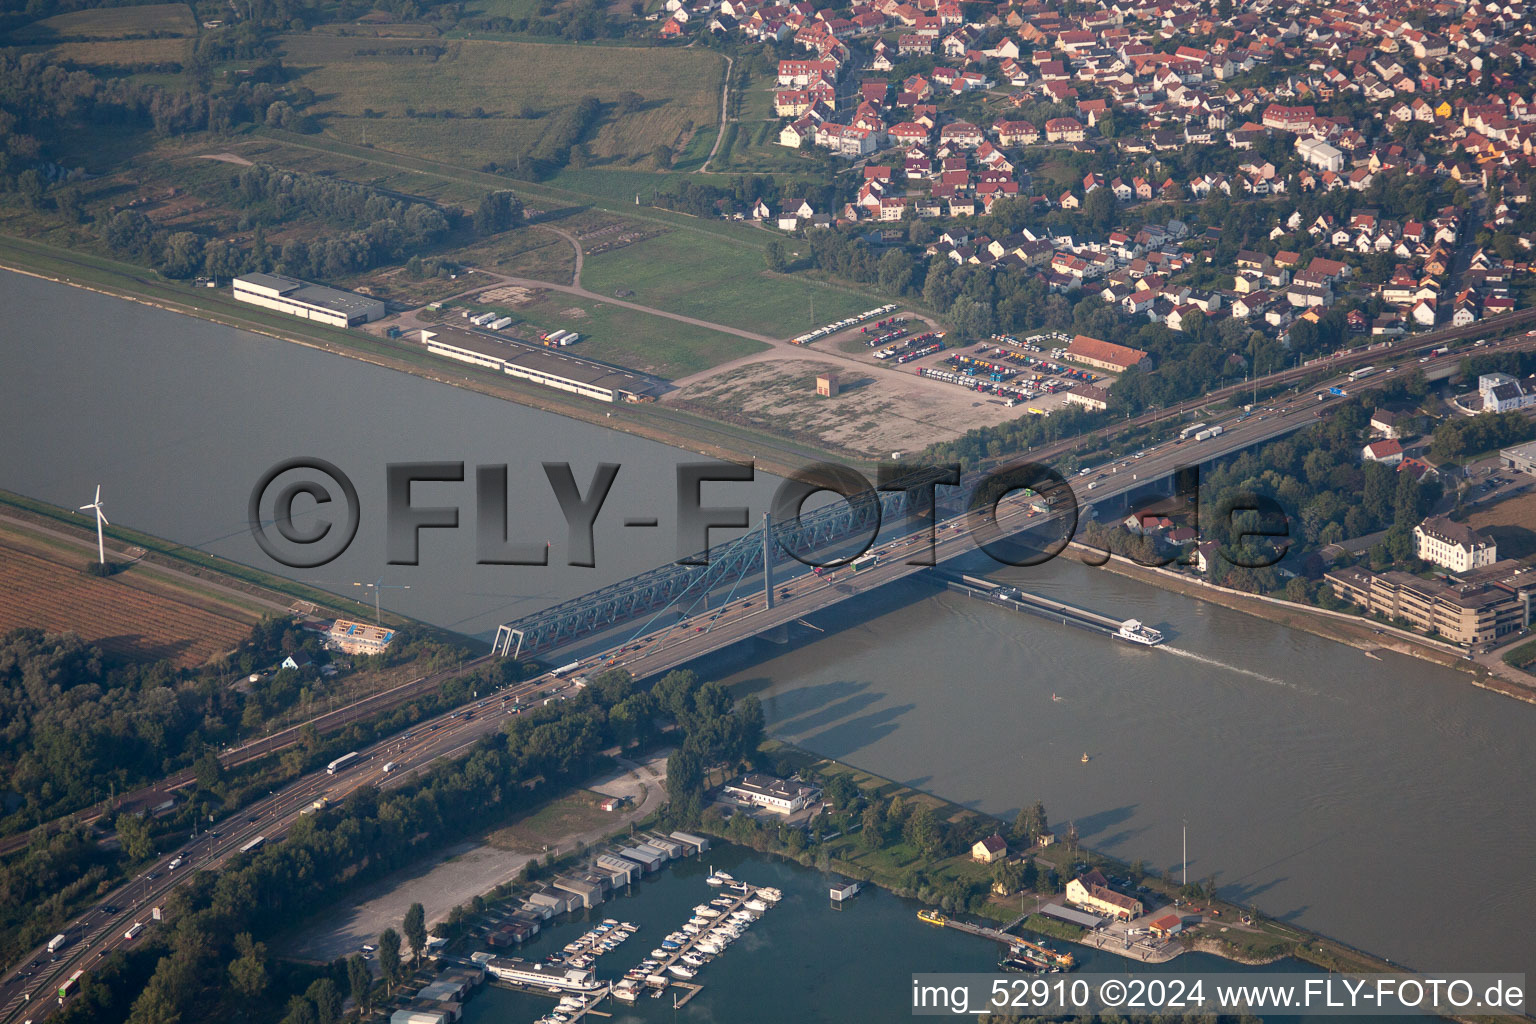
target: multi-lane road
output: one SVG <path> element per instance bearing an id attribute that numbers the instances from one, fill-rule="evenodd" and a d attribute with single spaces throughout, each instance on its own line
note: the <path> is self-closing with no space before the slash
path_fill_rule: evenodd
<path id="1" fill-rule="evenodd" d="M 1243 415 L 1234 412 L 1208 422 L 1222 425 L 1223 433 L 1204 441 L 1173 439 L 1095 466 L 1069 480 L 1077 508 L 1038 514 L 1024 500 L 1006 500 L 997 508 L 996 523 L 1000 533 L 1053 526 L 1060 535 L 1069 527 L 1064 520 L 1094 504 L 1110 502 L 1185 469 L 1305 427 L 1352 397 L 1353 393 L 1415 370 L 1446 370 L 1465 353 L 1453 353 L 1423 363 L 1416 347 L 1377 351 L 1377 372 L 1356 382 L 1343 373 L 1297 394 L 1277 397 Z M 582 661 L 582 670 L 612 666 L 626 668 L 638 678 L 648 678 L 886 584 L 922 572 L 930 554 L 916 535 L 903 535 L 876 544 L 866 553 L 878 556 L 877 564 L 854 571 L 850 565 L 817 575 L 805 572 L 776 586 L 774 608 L 759 591 Z M 939 563 L 977 549 L 975 522 L 965 513 L 941 519 L 936 526 L 932 561 Z M 1525 336 L 1488 344 L 1480 352 L 1536 348 L 1536 338 Z M 1344 395 L 1328 394 L 1328 387 L 1337 387 Z"/>
<path id="2" fill-rule="evenodd" d="M 517 706 L 555 698 L 569 683 L 547 675 L 476 698 L 472 703 L 357 751 L 360 758 L 334 775 L 322 768 L 296 780 L 161 854 L 143 873 L 114 889 L 62 931 L 68 942 L 55 955 L 39 948 L 0 981 L 0 1022 L 40 1020 L 58 1007 L 57 990 L 76 970 L 87 970 L 109 953 L 143 938 L 127 939 L 126 933 L 134 923 L 153 924 L 153 909 L 162 906 L 173 889 L 198 869 L 217 870 L 254 840 L 278 841 L 302 814 L 323 798 L 337 804 L 355 790 L 367 786 L 392 788 L 439 759 L 464 753 L 488 732 L 498 729 Z M 396 769 L 385 775 L 381 768 L 392 761 Z M 180 857 L 179 867 L 169 866 Z"/>
<path id="3" fill-rule="evenodd" d="M 515 713 L 515 706 L 553 699 L 573 683 L 550 674 L 502 690 L 358 751 L 359 759 L 335 775 L 321 768 L 287 785 L 163 854 L 146 872 L 114 889 L 66 928 L 67 943 L 55 955 L 39 948 L 0 980 L 0 1023 L 41 1020 L 58 1007 L 58 987 L 77 971 L 88 971 L 101 957 L 132 942 L 125 934 L 134 923 L 151 923 L 153 910 L 193 871 L 218 869 L 254 840 L 276 841 L 321 797 L 337 803 L 360 786 L 396 786 L 437 759 L 460 754 Z M 776 583 L 772 608 L 761 590 L 580 660 L 566 675 L 621 666 L 642 680 L 891 582 L 922 571 L 927 557 L 922 534 L 908 533 L 876 543 L 868 553 L 877 557 L 858 571 L 847 565 L 821 574 L 803 570 Z M 1381 365 L 1372 377 L 1355 384 L 1344 374 L 1297 394 L 1275 398 L 1246 415 L 1210 420 L 1223 426 L 1223 433 L 1204 441 L 1172 440 L 1094 467 L 1070 481 L 1079 505 L 1114 500 L 1180 470 L 1301 428 L 1348 399 L 1347 394 L 1426 364 L 1421 353 L 1450 339 L 1447 331 L 1432 338 L 1337 361 L 1342 371 L 1375 361 Z M 1060 522 L 1072 515 L 1059 505 L 1043 515 L 1020 498 L 1005 499 L 983 525 L 1006 533 Z M 939 563 L 975 549 L 977 521 L 961 513 L 937 522 L 932 560 Z M 1484 351 L 1536 348 L 1536 338 L 1526 335 L 1490 344 Z M 453 672 L 408 683 L 401 691 L 415 695 Z M 355 717 L 379 711 L 382 702 L 338 710 Z M 1287 372 L 1297 382 L 1315 376 L 1318 366 Z M 1034 459 L 1047 458 L 1058 445 L 1032 453 Z M 1438 360 L 1442 365 L 1465 354 L 1458 351 Z M 1340 387 L 1346 395 L 1327 395 L 1329 385 Z M 399 767 L 386 775 L 381 768 L 390 761 Z"/>

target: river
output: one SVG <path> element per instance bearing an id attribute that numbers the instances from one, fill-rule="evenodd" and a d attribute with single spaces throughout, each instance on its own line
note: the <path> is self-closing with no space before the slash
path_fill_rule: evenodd
<path id="1" fill-rule="evenodd" d="M 670 998 L 643 998 L 631 1008 L 610 1000 L 602 1009 L 613 1012 L 615 1024 L 673 1021 L 771 1024 L 925 1019 L 911 1017 L 913 971 L 995 974 L 1000 947 L 990 941 L 920 923 L 915 916 L 920 904 L 869 888 L 839 909 L 829 901 L 826 875 L 734 847 L 706 852 L 704 864 L 694 860 L 678 863 L 634 886 L 630 897 L 619 897 L 546 930 L 516 953 L 539 960 L 584 933 L 593 922 L 609 917 L 640 925 L 633 939 L 597 960 L 598 976 L 612 979 L 645 958 L 663 937 L 689 919 L 693 906 L 718 894 L 704 883 L 708 865 L 731 872 L 737 879 L 781 889 L 785 897 L 693 979 L 704 989 L 675 1013 Z M 1291 960 L 1261 968 L 1241 967 L 1207 954 L 1185 954 L 1165 965 L 1145 965 L 1086 947 L 1046 939 L 1048 945 L 1074 953 L 1083 971 L 1145 974 L 1242 972 L 1256 974 L 1309 969 Z M 490 986 L 467 1003 L 464 1024 L 527 1024 L 552 1010 L 554 999 Z M 857 966 L 850 964 L 849 951 L 857 949 Z M 1287 1019 L 1266 1015 L 1264 1020 L 1277 1024 Z"/>
<path id="2" fill-rule="evenodd" d="M 1074 820 L 1085 843 L 1163 871 L 1180 865 L 1181 823 L 1188 821 L 1190 878 L 1216 876 L 1226 897 L 1422 969 L 1533 970 L 1536 879 L 1530 871 L 1536 755 L 1528 738 L 1531 708 L 1471 687 L 1455 672 L 1388 653 L 1377 662 L 1353 649 L 1064 561 L 999 576 L 1110 614 L 1138 617 L 1171 634 L 1164 649 L 1144 650 L 905 582 L 854 608 L 827 611 L 787 649 L 768 646 L 714 664 L 742 691 L 762 694 L 776 736 L 1005 817 L 1040 798 L 1058 827 Z M 652 442 L 268 338 L 12 274 L 0 274 L 0 298 L 11 317 L 0 354 L 0 487 L 62 505 L 81 505 L 100 481 L 111 520 L 276 572 L 247 532 L 244 508 L 253 483 L 274 461 L 302 454 L 330 459 L 356 479 L 364 512 L 357 542 L 333 565 L 297 576 L 343 591 L 384 574 L 389 608 L 481 636 L 505 619 L 660 563 L 673 555 L 674 466 L 695 457 Z M 385 566 L 382 514 L 384 463 L 418 459 L 506 462 L 529 484 L 515 496 L 532 539 L 553 539 L 558 563 L 563 527 L 538 463 L 569 460 L 582 487 L 599 460 L 624 466 L 597 526 L 597 569 L 474 566 L 471 484 L 420 486 L 418 504 L 457 501 L 467 528 L 424 533 L 421 566 Z M 765 505 L 773 480 L 715 487 L 704 503 Z M 659 530 L 625 532 L 625 516 L 659 516 Z"/>

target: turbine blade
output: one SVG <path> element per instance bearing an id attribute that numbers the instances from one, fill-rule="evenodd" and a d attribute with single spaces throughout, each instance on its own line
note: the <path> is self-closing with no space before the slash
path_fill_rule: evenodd
<path id="1" fill-rule="evenodd" d="M 100 503 L 101 497 L 101 485 L 97 483 L 96 488 L 95 499 L 95 503 Z"/>
<path id="2" fill-rule="evenodd" d="M 110 525 L 110 522 L 101 510 L 100 508 L 97 508 L 97 516 L 103 524 Z"/>

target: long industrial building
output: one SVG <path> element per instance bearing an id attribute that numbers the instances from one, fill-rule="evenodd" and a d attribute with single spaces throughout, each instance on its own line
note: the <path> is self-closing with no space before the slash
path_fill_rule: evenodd
<path id="1" fill-rule="evenodd" d="M 465 363 L 501 372 L 548 387 L 605 402 L 638 401 L 651 395 L 652 382 L 642 376 L 579 357 L 532 347 L 447 327 L 436 331 L 421 330 L 421 340 L 429 352 Z"/>
<path id="2" fill-rule="evenodd" d="M 234 278 L 233 295 L 238 300 L 337 327 L 350 327 L 380 319 L 386 315 L 385 302 L 361 295 L 305 282 L 298 279 L 276 274 L 256 273 Z"/>

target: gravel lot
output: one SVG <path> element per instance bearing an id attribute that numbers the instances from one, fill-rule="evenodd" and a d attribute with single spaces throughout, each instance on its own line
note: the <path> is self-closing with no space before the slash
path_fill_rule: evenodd
<path id="1" fill-rule="evenodd" d="M 363 943 L 373 943 L 386 927 L 398 928 L 408 906 L 414 902 L 422 902 L 428 926 L 446 918 L 450 909 L 516 876 L 528 860 L 543 855 L 541 850 L 507 851 L 471 840 L 445 849 L 434 857 L 397 872 L 363 889 L 350 905 L 339 906 L 304 929 L 276 943 L 285 954 L 323 962 L 358 952 Z M 616 814 L 601 828 L 570 835 L 547 837 L 550 843 L 566 849 L 578 841 L 592 843 L 653 812 L 665 798 L 666 750 L 641 763 L 625 762 L 626 768 L 591 782 L 584 788 L 610 796 L 629 796 L 638 804 L 625 813 Z"/>

